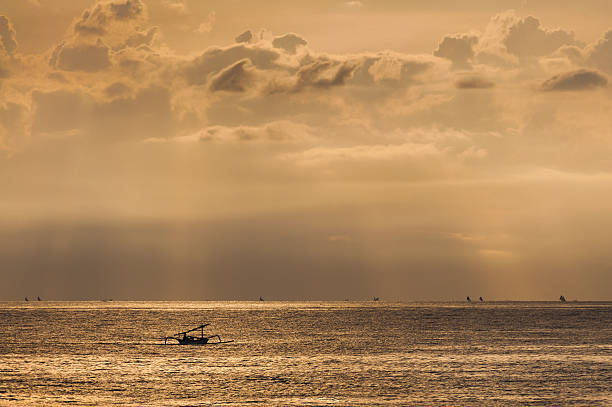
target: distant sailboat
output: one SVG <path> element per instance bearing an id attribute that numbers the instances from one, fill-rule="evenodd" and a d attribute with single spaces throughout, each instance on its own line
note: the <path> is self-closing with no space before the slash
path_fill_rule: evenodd
<path id="1" fill-rule="evenodd" d="M 468 295 L 466 299 L 467 299 L 467 302 L 471 302 L 471 299 Z"/>
<path id="2" fill-rule="evenodd" d="M 37 301 L 41 301 L 41 299 L 38 295 L 37 297 Z"/>
<path id="3" fill-rule="evenodd" d="M 479 301 L 483 302 L 484 301 L 482 297 L 479 297 Z"/>
<path id="4" fill-rule="evenodd" d="M 264 300 L 260 295 L 259 300 L 260 301 L 264 301 Z"/>
<path id="5" fill-rule="evenodd" d="M 379 301 L 379 297 L 375 297 L 377 296 L 373 297 L 373 301 Z"/>
<path id="6" fill-rule="evenodd" d="M 27 297 L 25 297 L 25 301 L 28 302 L 29 301 Z"/>
<path id="7" fill-rule="evenodd" d="M 565 297 L 562 295 L 559 297 L 559 300 L 563 303 L 567 302 L 566 301 Z"/>

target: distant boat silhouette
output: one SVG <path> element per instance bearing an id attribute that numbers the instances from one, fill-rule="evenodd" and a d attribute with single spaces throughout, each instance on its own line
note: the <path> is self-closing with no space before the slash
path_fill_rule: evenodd
<path id="1" fill-rule="evenodd" d="M 177 333 L 173 335 L 164 338 L 164 344 L 167 344 L 169 340 L 173 341 L 177 341 L 179 345 L 195 345 L 218 344 L 223 344 L 227 343 L 234 342 L 233 340 L 223 341 L 221 340 L 220 336 L 216 334 L 208 336 L 204 336 L 204 328 L 210 324 L 206 323 L 193 328 L 186 331 Z M 200 331 L 200 336 L 194 335 L 190 335 L 190 333 Z M 216 341 L 209 341 L 214 338 L 216 338 Z"/>
<path id="2" fill-rule="evenodd" d="M 25 297 L 25 300 L 26 302 L 29 301 L 27 297 Z"/>
<path id="3" fill-rule="evenodd" d="M 466 297 L 468 298 L 466 298 L 468 302 L 471 302 L 471 300 L 469 296 Z"/>
<path id="4" fill-rule="evenodd" d="M 37 301 L 41 301 L 41 299 L 38 295 L 37 297 Z"/>
<path id="5" fill-rule="evenodd" d="M 264 300 L 260 295 L 259 300 L 260 301 L 264 301 Z"/>
<path id="6" fill-rule="evenodd" d="M 377 296 L 373 297 L 373 301 L 379 301 L 379 297 L 375 297 Z"/>
<path id="7" fill-rule="evenodd" d="M 559 300 L 563 303 L 567 302 L 566 301 L 565 297 L 562 295 L 559 297 Z"/>
<path id="8" fill-rule="evenodd" d="M 479 297 L 479 299 L 482 303 L 484 301 L 482 297 Z"/>

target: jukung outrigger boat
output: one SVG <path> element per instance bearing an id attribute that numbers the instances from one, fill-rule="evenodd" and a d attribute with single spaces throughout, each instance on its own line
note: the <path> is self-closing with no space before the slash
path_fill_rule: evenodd
<path id="1" fill-rule="evenodd" d="M 222 344 L 226 343 L 235 342 L 233 340 L 229 340 L 225 341 L 221 340 L 220 336 L 216 334 L 208 336 L 204 336 L 204 328 L 211 324 L 204 324 L 183 332 L 179 332 L 173 335 L 164 338 L 164 344 L 168 344 L 168 340 L 173 340 L 177 341 L 179 345 L 195 345 L 218 344 Z M 189 335 L 190 333 L 200 331 L 200 336 L 193 335 Z M 211 340 L 215 338 L 217 340 Z"/>

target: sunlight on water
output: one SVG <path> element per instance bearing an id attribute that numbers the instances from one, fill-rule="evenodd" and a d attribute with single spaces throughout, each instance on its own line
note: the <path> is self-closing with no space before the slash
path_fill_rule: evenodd
<path id="1" fill-rule="evenodd" d="M 0 344 L 0 405 L 73 405 L 240 406 L 245 404 L 307 406 L 479 405 L 483 404 L 510 405 L 604 405 L 612 403 L 612 303 L 489 303 L 473 305 L 454 303 L 433 304 L 342 303 L 210 302 L 0 302 L 2 340 Z M 207 331 L 236 342 L 220 345 L 193 346 L 163 345 L 163 337 L 208 321 Z"/>

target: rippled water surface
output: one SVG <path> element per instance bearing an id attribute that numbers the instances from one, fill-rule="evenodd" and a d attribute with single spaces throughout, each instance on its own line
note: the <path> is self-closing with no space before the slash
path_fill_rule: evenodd
<path id="1" fill-rule="evenodd" d="M 66 405 L 239 406 L 247 405 L 326 406 L 483 405 L 612 405 L 612 303 L 494 303 L 472 304 L 434 303 L 401 304 L 375 303 L 173 302 L 8 302 L 0 303 L 0 405 Z M 208 332 L 236 342 L 222 345 L 190 346 L 164 345 L 162 337 L 204 322 L 209 322 Z"/>

